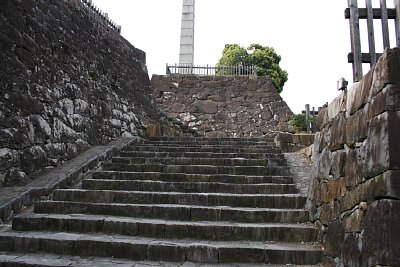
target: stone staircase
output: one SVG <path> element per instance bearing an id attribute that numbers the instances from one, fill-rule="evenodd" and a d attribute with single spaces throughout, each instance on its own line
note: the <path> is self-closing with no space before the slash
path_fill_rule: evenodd
<path id="1" fill-rule="evenodd" d="M 294 265 L 318 265 L 322 259 L 322 249 L 315 243 L 318 238 L 318 230 L 308 223 L 308 213 L 304 208 L 306 198 L 298 194 L 283 154 L 269 142 L 260 139 L 204 138 L 158 138 L 145 143 L 128 147 L 91 177 L 82 181 L 81 186 L 75 188 L 55 190 L 51 201 L 43 201 L 35 204 L 33 213 L 24 213 L 13 218 L 12 231 L 0 233 L 0 266 L 208 266 L 217 264 L 223 266 L 253 266 L 267 264 Z"/>

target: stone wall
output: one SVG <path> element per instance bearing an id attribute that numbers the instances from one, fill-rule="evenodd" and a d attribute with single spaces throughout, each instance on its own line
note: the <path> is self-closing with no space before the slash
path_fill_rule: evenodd
<path id="1" fill-rule="evenodd" d="M 113 30 L 82 6 L 79 0 L 58 1 L 38 0 L 8 0 L 0 2 L 0 171 L 0 186 L 16 186 L 25 184 L 43 168 L 56 165 L 75 156 L 92 145 L 103 144 L 116 137 L 141 135 L 147 122 L 152 120 L 155 105 L 145 63 L 145 53 L 137 49 Z"/>
<path id="2" fill-rule="evenodd" d="M 270 134 L 278 130 L 288 130 L 288 121 L 293 113 L 277 92 L 269 78 L 263 77 L 233 76 L 207 76 L 185 75 L 173 75 L 163 76 L 153 75 L 151 82 L 156 100 L 159 107 L 170 116 L 178 119 L 184 124 L 205 136 L 226 136 L 237 137 L 262 136 Z"/>
<path id="3" fill-rule="evenodd" d="M 385 50 L 385 52 L 373 69 L 359 82 L 354 84 L 348 92 L 344 92 L 327 107 L 320 112 L 318 118 L 318 132 L 315 137 L 313 178 L 309 195 L 309 203 L 312 213 L 312 218 L 323 230 L 323 243 L 326 255 L 325 266 L 400 266 L 400 126 L 400 49 Z"/>

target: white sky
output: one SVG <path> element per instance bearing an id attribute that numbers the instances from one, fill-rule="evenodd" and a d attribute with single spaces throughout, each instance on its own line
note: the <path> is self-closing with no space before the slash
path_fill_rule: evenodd
<path id="1" fill-rule="evenodd" d="M 336 87 L 337 80 L 342 77 L 352 82 L 351 64 L 347 63 L 347 55 L 350 51 L 349 23 L 344 17 L 344 11 L 347 6 L 347 0 L 196 0 L 195 34 L 195 65 L 215 65 L 220 57 L 225 44 L 236 43 L 245 46 L 255 43 L 273 47 L 282 58 L 281 67 L 289 72 L 289 78 L 281 95 L 294 113 L 300 113 L 307 103 L 316 108 L 327 102 L 331 102 L 338 94 Z M 94 4 L 109 15 L 117 24 L 122 26 L 122 35 L 134 46 L 146 52 L 149 74 L 165 74 L 165 63 L 173 64 L 178 62 L 179 56 L 180 27 L 182 6 L 182 0 L 93 0 Z M 381 51 L 381 40 L 377 39 L 377 51 Z M 379 0 L 373 0 L 374 7 L 379 7 Z M 368 52 L 367 46 L 363 44 L 363 52 Z M 368 70 L 369 66 L 364 64 L 364 71 Z M 361 25 L 362 32 L 366 29 L 365 25 Z M 389 0 L 388 7 L 394 6 Z M 360 0 L 360 8 L 365 1 Z M 377 23 L 375 29 L 381 26 Z"/>

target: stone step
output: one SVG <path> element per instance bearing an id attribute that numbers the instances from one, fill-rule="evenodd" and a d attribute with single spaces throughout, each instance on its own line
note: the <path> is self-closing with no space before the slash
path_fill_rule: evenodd
<path id="1" fill-rule="evenodd" d="M 180 192 L 191 193 L 223 193 L 246 194 L 294 194 L 298 192 L 296 186 L 293 184 L 270 184 L 266 183 L 262 184 L 235 184 L 194 182 L 168 182 L 145 180 L 111 180 L 89 179 L 82 180 L 82 189 L 99 190 L 121 190 L 144 191 Z"/>
<path id="2" fill-rule="evenodd" d="M 279 149 L 270 147 L 271 148 L 255 148 L 247 147 L 227 146 L 229 147 L 221 146 L 195 146 L 191 147 L 169 146 L 165 146 L 143 145 L 137 145 L 133 146 L 129 146 L 124 149 L 124 151 L 138 151 L 161 152 L 182 152 L 180 151 L 189 152 L 197 152 L 220 153 L 277 153 L 281 153 Z"/>
<path id="3" fill-rule="evenodd" d="M 238 241 L 242 240 L 255 241 L 309 242 L 315 242 L 319 233 L 316 228 L 308 224 L 289 224 L 233 223 L 221 221 L 217 222 L 211 221 L 196 222 L 163 220 L 122 217 L 111 217 L 95 215 L 76 215 L 34 214 L 24 214 L 13 218 L 12 230 L 17 231 L 42 231 L 65 232 L 88 233 L 101 233 L 109 235 L 121 235 L 176 239 L 183 239 L 192 238 L 201 240 L 224 241 Z"/>
<path id="4" fill-rule="evenodd" d="M 127 180 L 152 180 L 168 182 L 203 182 L 220 183 L 243 184 L 257 184 L 262 183 L 285 184 L 292 184 L 293 180 L 292 176 L 271 176 L 273 175 L 265 176 L 232 175 L 224 174 L 197 174 L 175 173 L 149 172 L 142 173 L 142 172 L 113 171 L 100 171 L 102 172 L 97 172 L 92 175 L 93 180 L 94 179 Z"/>
<path id="5" fill-rule="evenodd" d="M 67 255 L 122 258 L 136 260 L 165 261 L 182 262 L 186 261 L 208 263 L 233 263 L 238 262 L 284 264 L 318 264 L 322 258 L 322 250 L 318 247 L 296 243 L 263 242 L 249 241 L 234 241 L 228 242 L 216 241 L 184 240 L 173 240 L 153 238 L 120 236 L 116 235 L 112 236 L 93 234 L 89 234 L 42 232 L 21 232 L 14 231 L 0 233 L 0 251 L 13 249 L 14 252 L 31 253 L 40 252 Z"/>
<path id="6" fill-rule="evenodd" d="M 233 158 L 194 158 L 174 157 L 170 158 L 166 157 L 112 157 L 112 163 L 125 164 L 145 164 L 150 165 L 159 164 L 163 165 L 167 164 L 176 165 L 201 165 L 224 166 L 286 166 L 287 163 L 285 159 L 255 159 Z"/>
<path id="7" fill-rule="evenodd" d="M 235 141 L 256 142 L 261 142 L 272 143 L 274 142 L 274 138 L 270 138 L 266 137 L 261 138 L 255 137 L 256 138 L 246 137 L 242 138 L 238 137 L 217 137 L 213 138 L 205 137 L 199 137 L 183 136 L 181 137 L 153 137 L 149 138 L 150 142 L 158 141 L 177 142 L 185 141 L 196 142 L 206 141 L 208 142 L 229 141 Z"/>
<path id="8" fill-rule="evenodd" d="M 113 163 L 105 163 L 102 170 L 117 171 L 142 172 L 180 173 L 193 174 L 220 174 L 243 175 L 261 176 L 272 175 L 289 175 L 290 171 L 288 167 L 284 166 L 224 166 L 202 165 L 174 165 L 170 164 L 166 165 L 156 164 L 135 164 Z"/>
<path id="9" fill-rule="evenodd" d="M 230 221 L 246 223 L 306 223 L 309 219 L 309 214 L 307 210 L 303 209 L 280 209 L 258 208 L 215 206 L 182 205 L 170 204 L 136 204 L 114 203 L 98 203 L 76 202 L 52 201 L 41 201 L 34 204 L 34 213 L 41 213 L 78 214 L 107 215 L 112 216 L 121 216 L 169 220 L 196 221 Z"/>
<path id="10" fill-rule="evenodd" d="M 97 257 L 89 257 L 91 258 L 66 255 L 61 255 L 46 253 L 13 253 L 0 251 L 0 266 L 5 267 L 55 267 L 53 266 L 62 267 L 71 267 L 73 266 L 90 267 L 94 266 L 99 267 L 108 267 L 112 266 L 123 267 L 199 267 L 233 267 L 231 266 L 240 267 L 286 267 L 289 265 L 251 264 L 246 264 L 234 263 L 234 265 L 230 264 L 206 264 L 187 262 L 178 262 L 146 261 L 136 261 L 124 259 L 107 258 Z M 291 265 L 291 267 L 319 267 L 316 265 Z"/>
<path id="11" fill-rule="evenodd" d="M 211 193 L 191 193 L 169 192 L 126 191 L 96 190 L 68 189 L 60 189 L 54 191 L 53 199 L 57 201 L 70 201 L 81 202 L 104 203 L 119 203 L 142 204 L 175 204 L 194 205 L 217 206 L 246 207 L 275 208 L 292 208 L 296 209 L 303 208 L 307 198 L 297 194 L 235 194 Z"/>
<path id="12" fill-rule="evenodd" d="M 220 153 L 198 152 L 187 152 L 182 150 L 175 152 L 160 152 L 138 151 L 121 151 L 120 154 L 121 157 L 135 157 L 158 158 L 169 158 L 174 157 L 195 158 L 233 158 L 256 159 L 284 159 L 284 154 L 268 153 Z"/>
<path id="13" fill-rule="evenodd" d="M 187 141 L 189 142 L 167 142 L 169 143 L 161 142 L 146 142 L 139 145 L 142 146 L 150 146 L 173 147 L 180 147 L 184 148 L 189 147 L 225 147 L 229 148 L 233 147 L 242 148 L 256 148 L 265 149 L 272 148 L 279 149 L 273 144 L 265 143 L 243 142 L 193 142 Z"/>

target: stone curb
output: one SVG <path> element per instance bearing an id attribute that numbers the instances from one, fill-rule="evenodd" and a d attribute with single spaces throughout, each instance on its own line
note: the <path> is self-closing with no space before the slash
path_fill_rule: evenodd
<path id="1" fill-rule="evenodd" d="M 132 138 L 123 138 L 112 141 L 106 145 L 102 146 L 95 146 L 90 148 L 80 155 L 53 169 L 48 169 L 38 177 L 27 185 L 23 187 L 8 187 L 0 188 L 0 225 L 10 219 L 13 214 L 19 211 L 24 207 L 32 205 L 36 201 L 51 194 L 55 189 L 62 188 L 72 185 L 81 180 L 91 172 L 99 168 L 107 161 L 117 154 L 125 147 L 133 143 L 140 143 L 145 140 L 137 136 Z"/>

